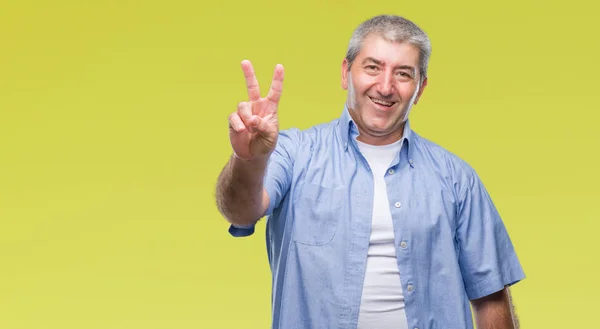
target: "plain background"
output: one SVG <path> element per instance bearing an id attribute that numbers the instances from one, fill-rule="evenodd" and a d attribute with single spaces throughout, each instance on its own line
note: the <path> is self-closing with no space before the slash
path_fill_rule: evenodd
<path id="1" fill-rule="evenodd" d="M 216 178 L 230 153 L 226 118 L 247 95 L 240 63 L 245 58 L 253 62 L 265 96 L 276 64 L 283 64 L 286 71 L 280 110 L 281 128 L 304 128 L 338 117 L 346 95 L 340 86 L 340 67 L 351 32 L 361 21 L 380 13 L 400 14 L 416 22 L 429 34 L 433 45 L 428 88 L 410 116 L 413 129 L 468 161 L 481 176 L 505 222 L 528 278 L 512 289 L 522 328 L 568 328 L 596 326 L 600 299 L 598 251 L 599 205 L 598 60 L 598 10 L 587 1 L 361 1 L 125 1 L 39 1 L 3 1 L 0 5 L 0 329 L 268 328 L 270 324 L 270 275 L 265 248 L 263 221 L 251 238 L 233 239 L 227 232 L 228 225 L 216 210 L 213 193 Z"/>

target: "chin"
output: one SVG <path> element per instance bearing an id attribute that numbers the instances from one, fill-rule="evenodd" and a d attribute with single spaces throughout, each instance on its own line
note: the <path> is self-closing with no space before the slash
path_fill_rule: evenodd
<path id="1" fill-rule="evenodd" d="M 390 132 L 390 128 L 389 125 L 386 125 L 369 123 L 365 125 L 367 126 L 366 127 L 370 133 L 371 134 L 375 136 L 382 136 L 386 135 Z"/>
<path id="2" fill-rule="evenodd" d="M 363 119 L 363 121 L 368 128 L 373 131 L 385 131 L 389 129 L 391 120 L 389 118 L 372 115 L 369 115 Z"/>

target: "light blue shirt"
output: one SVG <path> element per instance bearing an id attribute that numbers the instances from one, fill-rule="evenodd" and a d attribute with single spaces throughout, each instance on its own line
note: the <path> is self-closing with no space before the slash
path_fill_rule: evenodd
<path id="1" fill-rule="evenodd" d="M 357 326 L 370 237 L 373 204 L 374 180 L 367 162 L 356 145 L 357 128 L 345 107 L 340 118 L 305 130 L 291 129 L 280 131 L 277 147 L 270 158 L 264 182 L 271 201 L 267 211 L 266 237 L 268 257 L 272 273 L 272 329 L 353 329 Z M 409 328 L 428 329 L 473 329 L 469 300 L 485 296 L 522 280 L 525 276 L 501 217 L 477 174 L 466 162 L 411 130 L 408 121 L 404 129 L 401 149 L 391 164 L 385 176 L 394 230 L 397 260 L 405 301 L 405 310 Z M 255 227 L 238 227 L 231 225 L 229 232 L 238 237 L 252 235 Z"/>

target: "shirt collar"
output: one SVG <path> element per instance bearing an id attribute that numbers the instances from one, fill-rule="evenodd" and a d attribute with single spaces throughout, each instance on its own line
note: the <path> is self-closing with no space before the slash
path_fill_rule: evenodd
<path id="1" fill-rule="evenodd" d="M 347 151 L 349 142 L 351 137 L 356 138 L 359 134 L 358 129 L 356 125 L 349 112 L 347 105 L 344 105 L 343 111 L 341 115 L 338 127 L 339 129 L 339 135 L 343 144 L 344 150 Z M 403 148 L 406 147 L 408 152 L 409 158 L 409 162 L 411 166 L 413 165 L 412 154 L 410 144 L 413 144 L 413 140 L 414 138 L 412 130 L 410 127 L 410 123 L 408 119 L 407 119 L 404 126 L 403 134 L 402 138 L 403 142 Z"/>

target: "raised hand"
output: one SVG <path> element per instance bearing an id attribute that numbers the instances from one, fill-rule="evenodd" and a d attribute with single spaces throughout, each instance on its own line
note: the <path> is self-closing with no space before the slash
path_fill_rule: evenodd
<path id="1" fill-rule="evenodd" d="M 268 157 L 276 146 L 279 129 L 277 111 L 282 90 L 282 86 L 284 74 L 283 66 L 279 64 L 275 67 L 273 79 L 268 94 L 266 98 L 262 98 L 260 93 L 259 86 L 254 70 L 250 61 L 244 60 L 241 64 L 244 74 L 246 82 L 248 94 L 248 101 L 240 102 L 237 107 L 237 111 L 233 113 L 229 116 L 229 123 L 230 139 L 233 150 L 236 156 L 244 160 L 253 160 Z"/>

